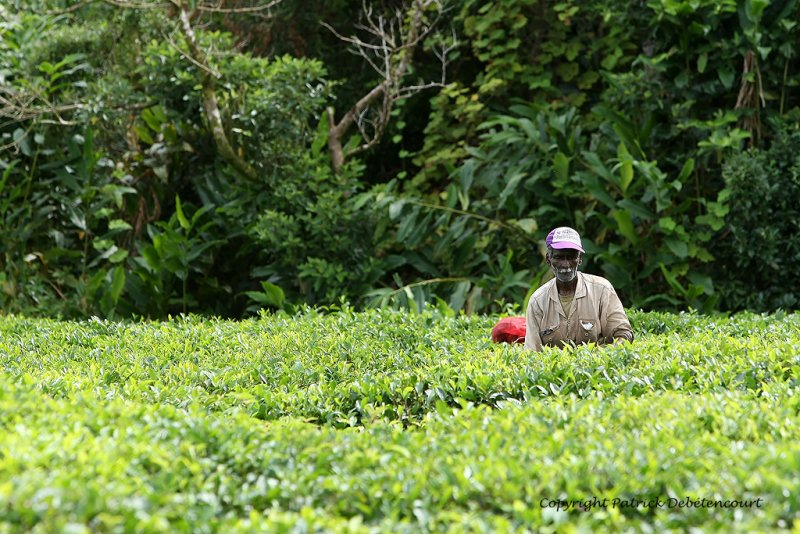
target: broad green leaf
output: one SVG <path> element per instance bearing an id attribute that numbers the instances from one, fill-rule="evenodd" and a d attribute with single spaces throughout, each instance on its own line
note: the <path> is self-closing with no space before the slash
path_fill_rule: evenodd
<path id="1" fill-rule="evenodd" d="M 529 218 L 525 218 L 517 220 L 513 222 L 527 233 L 532 234 L 538 229 L 538 225 L 535 219 Z"/>
<path id="2" fill-rule="evenodd" d="M 629 212 L 617 209 L 612 211 L 612 216 L 617 224 L 618 231 L 632 243 L 637 244 L 639 239 L 635 231 L 635 228 L 631 216 Z"/>
<path id="3" fill-rule="evenodd" d="M 87 284 L 87 291 L 89 295 L 94 296 L 100 289 L 103 285 L 106 279 L 107 272 L 103 269 L 97 269 L 95 273 L 92 275 Z"/>
<path id="4" fill-rule="evenodd" d="M 161 128 L 166 119 L 163 110 L 160 106 L 156 106 L 142 110 L 141 115 L 142 119 L 153 132 L 157 133 L 161 131 Z"/>
<path id="5" fill-rule="evenodd" d="M 285 300 L 285 294 L 281 287 L 268 281 L 262 281 L 261 284 L 264 293 L 267 297 L 267 303 L 278 308 L 282 307 Z"/>
<path id="6" fill-rule="evenodd" d="M 140 252 L 146 261 L 147 266 L 150 270 L 157 271 L 159 268 L 161 263 L 159 255 L 156 248 L 152 245 L 148 245 L 143 247 Z"/>
<path id="7" fill-rule="evenodd" d="M 685 183 L 690 176 L 694 169 L 695 164 L 695 160 L 692 158 L 688 158 L 684 164 L 677 179 L 680 184 Z"/>
<path id="8" fill-rule="evenodd" d="M 672 233 L 675 229 L 677 225 L 672 217 L 667 216 L 660 218 L 658 222 L 660 227 L 668 233 Z"/>
<path id="9" fill-rule="evenodd" d="M 675 276 L 662 262 L 659 266 L 669 286 L 680 295 L 685 296 L 687 291 L 680 283 Z"/>
<path id="10" fill-rule="evenodd" d="M 623 199 L 617 203 L 618 206 L 628 212 L 633 216 L 635 216 L 645 222 L 655 219 L 656 215 L 643 203 L 637 200 L 629 199 Z"/>
<path id="11" fill-rule="evenodd" d="M 697 63 L 697 71 L 701 74 L 705 72 L 706 67 L 708 60 L 708 54 L 704 52 L 698 56 Z"/>
<path id="12" fill-rule="evenodd" d="M 560 151 L 556 153 L 554 158 L 553 165 L 554 171 L 558 179 L 564 182 L 567 182 L 569 178 L 569 169 L 570 159 Z"/>
<path id="13" fill-rule="evenodd" d="M 634 174 L 632 159 L 624 143 L 619 143 L 618 148 L 619 169 L 620 173 L 620 188 L 624 195 L 633 180 Z"/>
<path id="14" fill-rule="evenodd" d="M 150 131 L 146 127 L 138 125 L 134 125 L 133 130 L 140 139 L 149 145 L 151 145 L 155 142 L 152 135 L 150 135 Z"/>
<path id="15" fill-rule="evenodd" d="M 467 295 L 471 287 L 471 283 L 467 281 L 456 282 L 455 288 L 449 299 L 448 303 L 450 308 L 457 312 L 463 308 L 466 301 Z"/>
<path id="16" fill-rule="evenodd" d="M 390 205 L 389 210 L 389 215 L 390 219 L 394 221 L 398 218 L 402 211 L 402 210 L 406 203 L 406 199 L 400 199 L 395 201 Z"/>
<path id="17" fill-rule="evenodd" d="M 109 262 L 114 263 L 121 263 L 124 259 L 128 257 L 128 251 L 124 249 L 116 249 L 108 258 Z"/>
<path id="18" fill-rule="evenodd" d="M 722 66 L 717 69 L 718 76 L 723 85 L 727 89 L 732 88 L 735 76 L 735 72 L 729 67 Z"/>
<path id="19" fill-rule="evenodd" d="M 693 284 L 702 287 L 704 294 L 711 296 L 714 292 L 714 286 L 712 278 L 710 276 L 694 272 L 692 272 L 687 274 L 687 279 Z"/>
<path id="20" fill-rule="evenodd" d="M 133 228 L 130 224 L 125 221 L 121 219 L 116 219 L 109 221 L 108 226 L 109 230 L 114 231 L 123 231 L 130 230 Z"/>
<path id="21" fill-rule="evenodd" d="M 187 232 L 191 229 L 192 225 L 191 224 L 184 214 L 179 196 L 176 194 L 175 201 L 175 207 L 176 211 L 175 213 L 179 222 L 180 226 Z"/>
<path id="22" fill-rule="evenodd" d="M 612 208 L 616 207 L 616 203 L 614 199 L 600 182 L 599 178 L 596 176 L 587 172 L 581 172 L 576 175 L 583 185 L 592 196 L 608 208 Z"/>
<path id="23" fill-rule="evenodd" d="M 118 302 L 124 288 L 126 279 L 126 274 L 124 266 L 117 266 L 112 271 L 112 278 L 110 292 L 111 298 L 114 305 Z"/>
<path id="24" fill-rule="evenodd" d="M 506 185 L 501 193 L 498 198 L 498 209 L 503 207 L 510 196 L 517 193 L 517 189 L 522 179 L 526 177 L 526 173 L 516 173 L 508 180 Z"/>
<path id="25" fill-rule="evenodd" d="M 669 237 L 664 240 L 665 243 L 672 253 L 676 255 L 679 258 L 683 259 L 687 257 L 689 252 L 687 243 L 682 240 L 673 237 Z"/>
<path id="26" fill-rule="evenodd" d="M 311 153 L 318 156 L 326 145 L 328 140 L 329 129 L 329 118 L 327 113 L 322 113 L 311 147 Z"/>

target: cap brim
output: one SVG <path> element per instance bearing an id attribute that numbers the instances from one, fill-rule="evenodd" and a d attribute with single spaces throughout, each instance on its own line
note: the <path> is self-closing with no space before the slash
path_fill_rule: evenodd
<path id="1" fill-rule="evenodd" d="M 559 242 L 557 243 L 552 243 L 551 247 L 556 250 L 569 249 L 577 250 L 583 253 L 584 249 L 581 246 L 574 243 L 566 242 Z"/>

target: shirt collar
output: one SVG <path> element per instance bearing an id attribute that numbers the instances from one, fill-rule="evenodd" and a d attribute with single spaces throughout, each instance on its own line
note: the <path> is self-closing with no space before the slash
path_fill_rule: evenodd
<path id="1" fill-rule="evenodd" d="M 577 283 L 574 298 L 581 298 L 587 296 L 587 289 L 585 279 L 583 274 L 579 270 L 577 273 Z M 557 288 L 556 279 L 554 278 L 551 280 L 552 284 L 549 291 L 549 296 L 551 300 L 560 303 L 560 301 Z"/>

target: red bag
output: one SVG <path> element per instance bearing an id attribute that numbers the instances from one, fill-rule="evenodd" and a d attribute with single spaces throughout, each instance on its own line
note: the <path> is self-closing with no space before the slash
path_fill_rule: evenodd
<path id="1" fill-rule="evenodd" d="M 491 334 L 493 343 L 524 343 L 526 332 L 526 322 L 525 317 L 507 317 L 500 320 L 493 328 Z"/>

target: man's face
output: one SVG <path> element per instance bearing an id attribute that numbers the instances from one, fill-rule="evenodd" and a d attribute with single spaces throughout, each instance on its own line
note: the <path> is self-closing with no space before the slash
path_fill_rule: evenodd
<path id="1" fill-rule="evenodd" d="M 579 251 L 571 249 L 562 249 L 560 250 L 553 250 L 549 262 L 551 267 L 557 279 L 562 282 L 571 282 L 577 275 L 577 269 L 581 262 L 581 255 Z"/>

